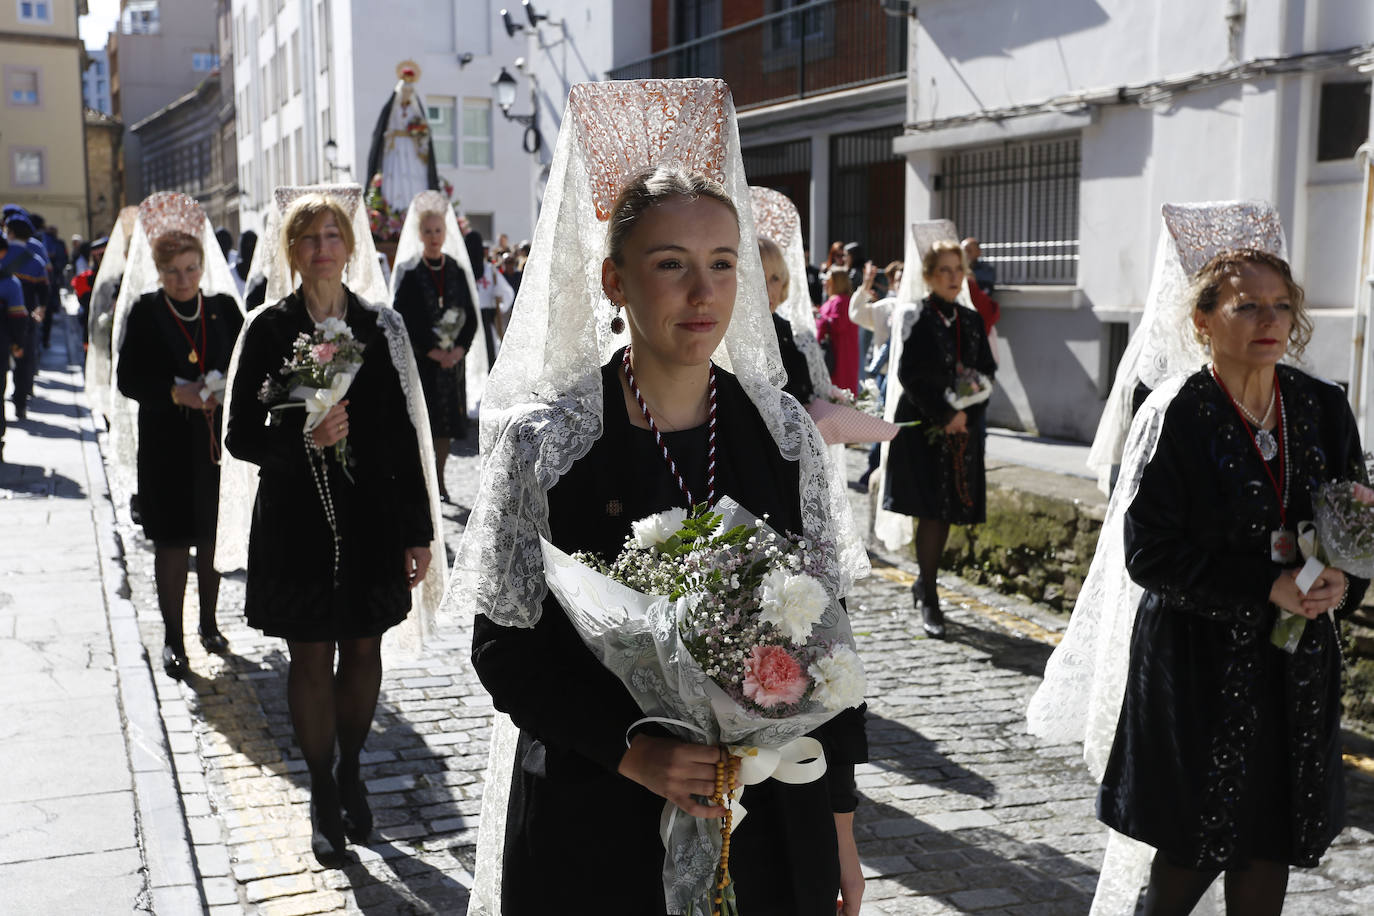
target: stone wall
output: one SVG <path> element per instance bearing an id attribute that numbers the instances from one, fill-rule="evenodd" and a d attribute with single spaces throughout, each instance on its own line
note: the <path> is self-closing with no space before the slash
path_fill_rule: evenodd
<path id="1" fill-rule="evenodd" d="M 1092 558 L 1105 514 L 1106 500 L 1092 481 L 1010 465 L 988 469 L 987 523 L 972 528 L 954 527 L 941 565 L 967 579 L 1006 593 L 1020 595 L 1067 614 L 1072 608 Z"/>
<path id="2" fill-rule="evenodd" d="M 1107 502 L 1091 480 L 1068 477 L 1019 466 L 1007 465 L 988 469 L 987 522 L 982 526 L 953 528 L 941 567 L 1005 594 L 1019 595 L 1067 615 L 1072 609 L 1094 553 Z M 1363 608 L 1356 611 L 1343 625 L 1345 648 L 1344 701 L 1346 724 L 1374 734 L 1374 587 Z"/>

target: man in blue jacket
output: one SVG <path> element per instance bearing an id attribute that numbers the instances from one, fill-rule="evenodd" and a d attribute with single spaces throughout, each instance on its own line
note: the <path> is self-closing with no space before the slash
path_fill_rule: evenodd
<path id="1" fill-rule="evenodd" d="M 3 463 L 4 434 L 6 429 L 5 414 L 2 403 L 8 379 L 11 358 L 15 359 L 16 369 L 25 352 L 24 342 L 28 338 L 31 321 L 20 282 L 7 270 L 0 266 L 0 463 Z M 8 255 L 9 241 L 0 234 L 0 262 Z"/>
<path id="2" fill-rule="evenodd" d="M 17 418 L 24 419 L 27 413 L 27 402 L 31 394 L 38 361 L 36 327 L 43 319 L 47 288 L 47 262 L 30 244 L 34 239 L 33 228 L 27 214 L 21 209 L 9 204 L 5 209 L 5 231 L 10 244 L 6 256 L 0 260 L 0 269 L 6 269 L 19 281 L 23 290 L 24 304 L 30 317 L 30 325 L 19 342 L 23 355 L 16 362 L 14 374 L 15 392 L 13 396 Z"/>

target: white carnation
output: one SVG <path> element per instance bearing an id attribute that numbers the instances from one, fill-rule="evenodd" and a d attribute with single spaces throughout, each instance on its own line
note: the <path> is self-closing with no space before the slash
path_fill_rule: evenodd
<path id="1" fill-rule="evenodd" d="M 814 682 L 813 696 L 828 710 L 837 711 L 857 706 L 863 701 L 866 687 L 866 680 L 861 659 L 856 652 L 845 646 L 837 646 L 831 654 L 812 663 L 808 670 Z"/>
<path id="2" fill-rule="evenodd" d="M 805 574 L 790 574 L 784 569 L 774 569 L 765 576 L 761 585 L 760 604 L 760 619 L 778 628 L 795 644 L 805 643 L 815 625 L 829 606 L 829 598 L 822 585 L 815 579 Z"/>
<path id="3" fill-rule="evenodd" d="M 324 340 L 331 340 L 345 336 L 351 337 L 352 335 L 347 323 L 342 319 L 335 317 L 330 317 L 318 326 L 322 329 Z"/>
<path id="4" fill-rule="evenodd" d="M 641 549 L 647 549 L 661 545 L 671 537 L 678 533 L 687 516 L 687 510 L 683 508 L 672 508 L 632 523 L 631 545 Z"/>

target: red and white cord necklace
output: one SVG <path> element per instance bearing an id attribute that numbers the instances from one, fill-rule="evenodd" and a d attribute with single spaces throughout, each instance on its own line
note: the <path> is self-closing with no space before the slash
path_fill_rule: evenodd
<path id="1" fill-rule="evenodd" d="M 667 466 L 686 498 L 690 507 L 697 505 L 692 494 L 679 470 L 636 382 L 631 363 L 631 349 L 628 345 L 624 351 L 622 364 L 630 388 L 655 439 Z M 715 368 L 712 363 L 709 368 L 707 484 L 708 491 L 706 504 L 711 507 L 716 501 L 716 470 L 717 396 L 717 381 Z"/>

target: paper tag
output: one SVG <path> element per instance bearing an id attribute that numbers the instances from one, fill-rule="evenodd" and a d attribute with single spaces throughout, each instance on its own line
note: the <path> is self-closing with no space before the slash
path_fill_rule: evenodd
<path id="1" fill-rule="evenodd" d="M 1296 538 L 1292 531 L 1283 529 L 1271 531 L 1271 560 L 1276 563 L 1288 565 L 1296 561 L 1298 557 Z"/>
<path id="2" fill-rule="evenodd" d="M 1295 581 L 1297 586 L 1302 593 L 1306 595 L 1325 569 L 1325 565 L 1315 558 L 1308 558 L 1298 574 Z"/>

